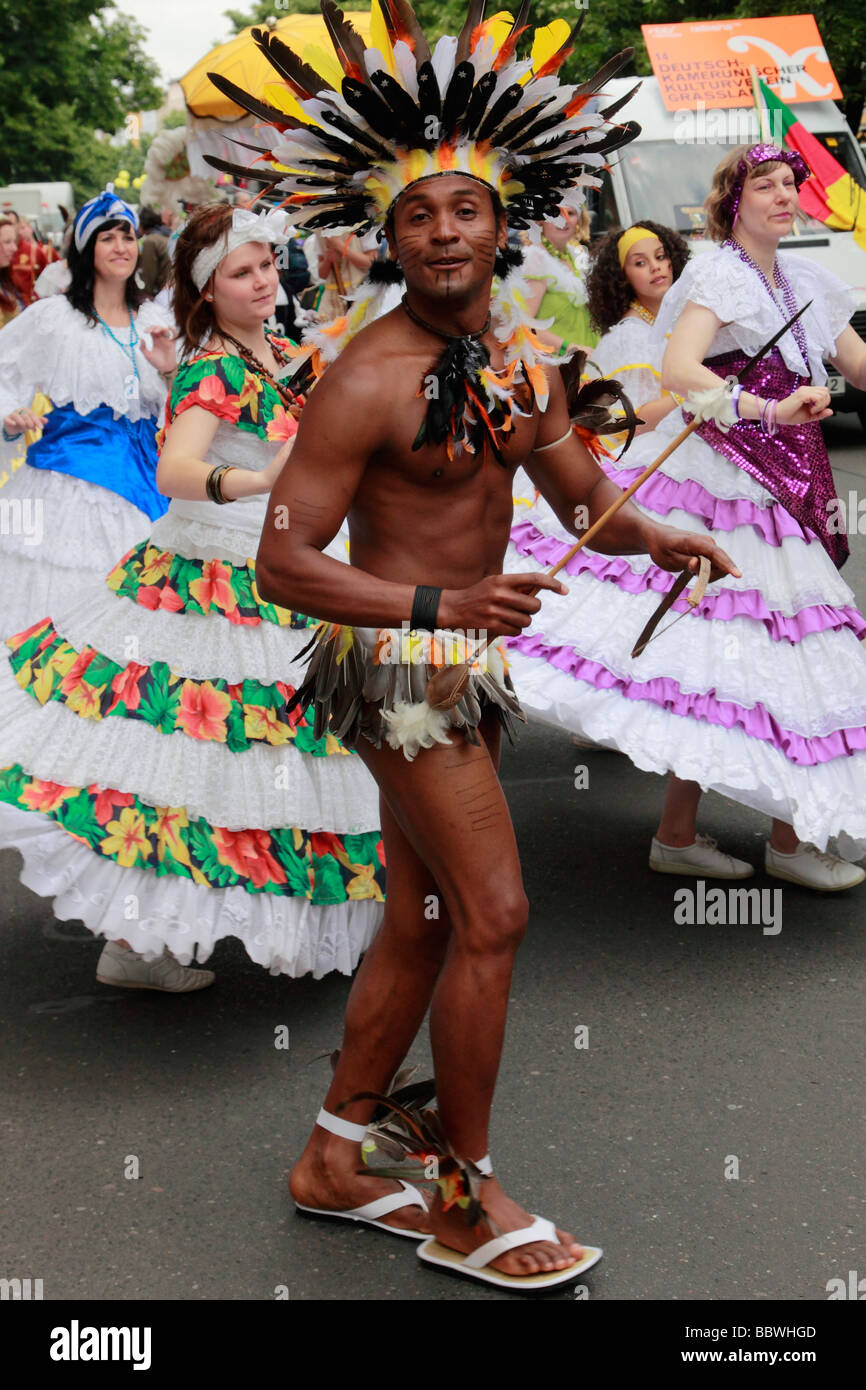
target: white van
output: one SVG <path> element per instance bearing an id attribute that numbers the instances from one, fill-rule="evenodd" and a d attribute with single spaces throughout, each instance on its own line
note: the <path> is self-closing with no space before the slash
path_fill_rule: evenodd
<path id="1" fill-rule="evenodd" d="M 39 183 L 16 183 L 0 187 L 0 212 L 10 208 L 34 225 L 41 236 L 59 247 L 64 226 L 63 208 L 68 213 L 74 212 L 75 206 L 72 185 L 67 182 L 43 182 Z"/>
<path id="2" fill-rule="evenodd" d="M 642 85 L 617 117 L 636 121 L 642 127 L 639 137 L 613 156 L 613 166 L 594 199 L 593 236 L 601 234 L 611 225 L 629 226 L 644 217 L 675 228 L 690 241 L 694 255 L 711 246 L 703 238 L 703 201 L 710 187 L 712 172 L 728 147 L 759 141 L 758 116 L 753 108 L 670 112 L 663 105 L 656 77 L 642 79 Z M 851 321 L 856 331 L 866 338 L 866 252 L 857 245 L 851 232 L 835 231 L 809 218 L 799 225 L 800 234 L 784 238 L 782 248 L 818 261 L 850 285 L 858 307 Z M 830 100 L 789 104 L 790 112 L 819 140 L 854 179 L 866 190 L 866 161 L 839 108 Z M 835 412 L 856 411 L 866 429 L 866 394 L 855 390 L 829 368 L 829 382 Z M 635 78 L 613 79 L 605 85 L 604 106 L 624 95 L 634 84 Z"/>

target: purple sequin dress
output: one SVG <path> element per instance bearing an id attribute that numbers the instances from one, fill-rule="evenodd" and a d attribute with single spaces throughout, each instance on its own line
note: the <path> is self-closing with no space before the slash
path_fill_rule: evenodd
<path id="1" fill-rule="evenodd" d="M 582 552 L 568 566 L 568 597 L 547 596 L 531 628 L 508 644 L 512 678 L 526 714 L 622 751 L 641 769 L 673 773 L 793 824 L 799 836 L 824 848 L 832 836 L 851 858 L 866 853 L 866 626 L 839 568 L 847 552 L 819 426 L 781 428 L 773 441 L 748 424 L 723 437 L 713 425 L 688 438 L 640 490 L 635 500 L 658 522 L 712 535 L 744 573 L 711 586 L 702 604 L 633 660 L 629 651 L 673 578 L 641 556 L 618 557 Z M 723 321 L 706 361 L 721 377 L 736 369 L 784 323 L 785 305 L 733 251 L 722 247 L 695 257 L 666 296 L 653 334 L 657 366 L 668 334 L 686 301 L 706 305 Z M 806 380 L 823 383 L 822 359 L 830 356 L 855 307 L 846 285 L 820 267 L 796 256 L 778 257 L 799 306 L 811 298 L 800 346 L 790 332 L 754 375 L 756 388 L 781 397 Z M 511 572 L 543 569 L 554 562 L 572 542 L 545 501 L 518 508 L 505 566 Z M 679 408 L 606 470 L 622 488 L 628 485 L 683 427 Z"/>

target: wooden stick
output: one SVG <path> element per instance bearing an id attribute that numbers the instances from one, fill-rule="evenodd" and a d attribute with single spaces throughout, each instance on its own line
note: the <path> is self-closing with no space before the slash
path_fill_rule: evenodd
<path id="1" fill-rule="evenodd" d="M 597 520 L 593 523 L 579 540 L 550 568 L 545 573 L 550 577 L 555 576 L 607 523 L 690 434 L 696 430 L 701 421 L 696 418 L 679 433 L 658 458 L 648 465 L 626 490 L 622 492 Z M 472 655 L 470 660 L 477 660 L 489 646 L 491 639 L 487 638 Z M 532 594 L 538 594 L 537 588 Z"/>
<path id="2" fill-rule="evenodd" d="M 696 418 L 675 437 L 668 446 L 605 511 L 575 544 L 545 573 L 552 577 L 572 559 L 621 508 L 684 440 L 698 427 L 700 420 Z M 447 709 L 453 707 L 462 697 L 469 682 L 471 665 L 478 661 L 490 645 L 492 639 L 487 638 L 470 654 L 465 662 L 444 668 L 434 674 L 428 682 L 425 694 L 426 701 L 433 709 Z M 534 589 L 532 593 L 537 594 L 540 590 Z"/>
<path id="3" fill-rule="evenodd" d="M 584 534 L 546 573 L 550 577 L 556 575 L 598 532 L 634 494 L 688 436 L 697 428 L 701 421 L 694 418 L 691 423 L 680 432 L 657 459 L 653 461 L 589 528 Z"/>

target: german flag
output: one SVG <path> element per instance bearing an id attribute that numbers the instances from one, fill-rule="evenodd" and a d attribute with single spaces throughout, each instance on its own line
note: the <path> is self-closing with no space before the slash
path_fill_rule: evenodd
<path id="1" fill-rule="evenodd" d="M 804 212 L 833 229 L 852 231 L 857 244 L 866 252 L 866 192 L 845 170 L 829 151 L 801 124 L 784 103 L 763 80 L 759 79 L 760 94 L 774 130 L 781 126 L 785 145 L 802 156 L 811 170 L 811 176 L 799 189 L 800 204 Z"/>

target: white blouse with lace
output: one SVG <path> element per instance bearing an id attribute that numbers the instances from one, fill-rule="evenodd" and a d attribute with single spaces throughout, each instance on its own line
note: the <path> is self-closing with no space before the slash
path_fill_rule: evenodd
<path id="1" fill-rule="evenodd" d="M 772 300 L 753 269 L 730 248 L 723 246 L 689 260 L 678 280 L 665 295 L 653 330 L 655 351 L 659 360 L 663 354 L 666 339 L 688 301 L 708 308 L 723 322 L 706 355 L 712 357 L 739 350 L 752 355 L 778 330 L 788 317 L 780 289 Z M 779 253 L 777 261 L 796 297 L 798 307 L 811 300 L 810 306 L 801 317 L 807 343 L 812 384 L 823 385 L 828 380 L 822 359 L 834 356 L 836 342 L 857 307 L 852 294 L 845 282 L 812 261 L 798 255 Z M 788 331 L 776 345 L 789 369 L 802 375 L 807 370 L 793 332 Z"/>
<path id="2" fill-rule="evenodd" d="M 167 391 L 163 379 L 141 350 L 141 342 L 149 346 L 151 329 L 158 326 L 174 326 L 169 316 L 151 301 L 145 302 L 133 317 L 140 342 L 134 350 L 138 378 L 137 389 L 130 356 L 98 323 L 92 324 L 60 294 L 35 302 L 0 331 L 0 419 L 21 408 L 29 408 L 35 393 L 41 390 L 57 407 L 71 403 L 80 414 L 87 414 L 103 404 L 112 407 L 115 417 L 126 416 L 134 422 L 143 416 L 161 416 Z M 112 330 L 121 342 L 129 340 L 129 326 Z"/>

